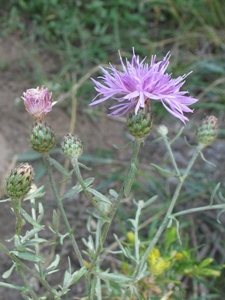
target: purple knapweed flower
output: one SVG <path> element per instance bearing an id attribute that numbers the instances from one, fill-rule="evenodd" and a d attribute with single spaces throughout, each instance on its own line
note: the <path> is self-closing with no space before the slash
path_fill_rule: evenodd
<path id="1" fill-rule="evenodd" d="M 29 89 L 25 92 L 24 92 L 22 97 L 21 97 L 24 101 L 24 102 L 27 112 L 35 118 L 35 120 L 42 120 L 45 115 L 52 110 L 52 106 L 57 102 L 51 102 L 51 99 L 52 93 L 50 93 L 46 87 L 45 89 L 43 85 L 40 89 L 39 87 L 35 88 Z"/>
<path id="2" fill-rule="evenodd" d="M 194 112 L 188 106 L 199 100 L 197 99 L 186 96 L 187 91 L 179 91 L 185 81 L 184 79 L 191 73 L 186 74 L 175 79 L 171 78 L 171 74 L 165 73 L 165 72 L 169 64 L 170 53 L 167 54 L 162 61 L 156 62 L 156 55 L 152 56 L 151 63 L 145 63 L 145 57 L 140 63 L 139 58 L 134 52 L 131 62 L 126 59 L 126 65 L 124 64 L 119 51 L 120 60 L 123 70 L 119 71 L 110 64 L 110 67 L 106 68 L 100 67 L 104 74 L 105 75 L 98 77 L 104 81 L 101 83 L 96 80 L 92 79 L 95 84 L 95 88 L 98 94 L 90 105 L 95 105 L 112 98 L 120 103 L 110 107 L 113 112 L 109 115 L 116 116 L 120 116 L 134 109 L 135 114 L 137 114 L 138 110 L 145 107 L 148 101 L 155 100 L 160 101 L 168 112 L 185 123 L 188 118 L 183 114 L 187 112 Z"/>

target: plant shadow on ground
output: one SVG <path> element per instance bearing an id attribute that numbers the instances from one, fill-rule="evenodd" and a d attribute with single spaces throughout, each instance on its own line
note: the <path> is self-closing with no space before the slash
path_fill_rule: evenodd
<path id="1" fill-rule="evenodd" d="M 224 93 L 221 87 L 224 83 L 224 59 L 221 54 L 221 50 L 224 46 L 224 38 L 219 29 L 224 20 L 219 25 L 211 23 L 211 27 L 203 23 L 191 26 L 191 21 L 184 26 L 185 20 L 180 11 L 184 1 L 177 1 L 174 10 L 165 6 L 165 0 L 162 6 L 154 6 L 150 24 L 161 26 L 161 40 L 156 40 L 152 34 L 152 42 L 144 34 L 141 41 L 137 37 L 143 29 L 148 32 L 145 16 L 141 29 L 134 31 L 130 41 L 117 34 L 118 20 L 114 19 L 114 31 L 101 32 L 102 40 L 105 33 L 105 39 L 93 47 L 94 38 L 88 42 L 90 35 L 86 27 L 78 41 L 72 44 L 69 37 L 53 51 L 54 41 L 46 42 L 47 36 L 40 40 L 41 32 L 34 36 L 33 41 L 37 48 L 31 46 L 33 36 L 24 39 L 27 27 L 20 31 L 17 27 L 12 36 L 2 37 L 0 48 L 0 66 L 1 70 L 0 81 L 1 91 L 0 146 L 1 159 L 0 172 L 2 199 L 3 193 L 4 178 L 9 170 L 13 167 L 18 155 L 30 150 L 29 143 L 29 130 L 31 126 L 31 120 L 18 99 L 26 89 L 34 85 L 47 84 L 55 93 L 55 97 L 60 100 L 59 104 L 48 117 L 48 121 L 59 137 L 58 147 L 64 134 L 70 131 L 71 117 L 71 104 L 72 92 L 68 92 L 75 81 L 100 62 L 117 61 L 115 54 L 119 48 L 129 51 L 134 45 L 137 52 L 144 56 L 158 49 L 164 53 L 170 49 L 173 55 L 172 71 L 175 76 L 183 67 L 186 72 L 193 70 L 195 75 L 186 83 L 190 92 L 200 98 L 190 122 L 185 129 L 185 134 L 190 143 L 194 143 L 194 128 L 191 122 L 198 124 L 200 119 L 210 112 L 216 113 L 221 125 L 224 118 Z M 89 80 L 78 91 L 76 105 L 77 109 L 75 131 L 83 139 L 85 151 L 83 158 L 84 162 L 93 168 L 90 174 L 100 178 L 95 183 L 103 193 L 110 187 L 116 189 L 120 184 L 117 179 L 123 176 L 131 149 L 115 151 L 112 144 L 123 145 L 130 141 L 126 131 L 124 119 L 112 119 L 105 116 L 106 109 L 86 108 L 94 94 L 92 85 Z M 165 158 L 165 150 L 162 145 L 155 144 L 156 133 L 155 128 L 151 135 L 146 139 L 145 146 L 141 151 L 139 161 L 140 168 L 134 187 L 134 197 L 146 199 L 159 192 L 160 203 L 154 206 L 144 217 L 143 222 L 148 221 L 151 225 L 158 212 L 164 212 L 174 186 L 173 180 L 162 180 L 149 165 L 153 162 L 162 165 Z M 206 149 L 205 155 L 208 160 L 215 164 L 216 168 L 198 160 L 192 180 L 188 181 L 180 198 L 180 207 L 185 208 L 208 204 L 210 193 L 223 175 L 225 163 L 223 154 L 224 144 L 222 138 L 225 133 L 221 130 L 219 138 L 213 146 Z M 190 247 L 198 248 L 197 253 L 198 258 L 212 256 L 218 264 L 223 264 L 225 259 L 223 237 L 225 220 L 222 214 L 220 218 L 221 224 L 216 221 L 216 212 L 205 212 L 204 214 L 189 216 L 183 222 L 182 230 L 189 234 Z M 84 196 L 78 199 L 69 199 L 66 208 L 70 221 L 76 216 L 76 235 L 83 249 L 81 238 L 87 234 L 85 227 L 87 216 L 83 213 L 91 207 Z M 126 221 L 133 215 L 134 209 L 131 198 L 120 209 L 114 223 L 111 233 L 116 232 L 118 236 L 124 237 L 130 229 Z M 1 218 L 0 234 L 2 242 L 12 237 L 14 228 L 14 218 L 9 206 L 1 204 L 0 214 Z M 180 139 L 175 144 L 175 156 L 181 168 L 185 166 L 186 161 L 190 156 L 191 148 L 187 147 L 184 140 Z M 222 299 L 224 282 L 222 275 L 216 281 L 209 279 L 206 285 L 212 293 L 219 294 L 212 299 Z M 199 281 L 193 286 L 190 280 L 184 279 L 186 290 L 185 299 L 192 299 L 194 289 L 198 288 L 197 294 L 206 292 Z M 68 254 L 73 260 L 74 268 L 78 266 L 69 243 L 63 250 L 59 247 L 54 250 L 62 255 L 61 265 L 66 266 Z M 163 122 L 169 129 L 171 136 L 175 135 L 182 125 L 168 116 Z M 60 37 L 58 23 L 50 32 L 49 23 L 38 27 L 26 17 L 27 22 L 40 30 L 47 26 L 46 34 L 51 32 L 51 37 Z M 46 207 L 46 226 L 51 219 L 52 195 L 47 188 Z M 36 176 L 40 178 L 40 182 L 45 182 L 41 160 L 33 160 Z M 1 299 L 20 299 L 17 292 L 1 288 Z M 6 271 L 11 265 L 9 259 L 0 253 L 2 262 L 0 272 Z M 177 18 L 171 19 L 170 33 L 161 18 L 167 19 L 171 14 L 175 16 L 178 11 Z M 82 282 L 71 291 L 71 295 L 83 295 Z M 195 24 L 197 13 L 201 18 L 200 10 L 189 10 Z M 14 9 L 15 16 L 19 19 L 14 25 L 22 24 L 20 14 Z M 93 60 L 88 60 L 88 48 L 93 49 Z M 10 279 L 16 284 L 21 283 L 14 273 Z M 110 247 L 115 242 L 112 233 L 107 242 Z M 114 268 L 116 261 L 107 261 L 104 265 Z M 148 238 L 148 226 L 143 231 L 143 237 Z M 109 52 L 109 45 L 117 37 L 116 42 Z M 63 163 L 63 157 L 56 152 L 56 156 Z M 60 278 L 61 272 L 58 276 L 54 276 L 55 284 Z M 128 24 L 136 21 L 134 15 L 132 20 L 126 20 Z M 100 37 L 100 33 L 95 28 L 96 39 Z M 65 66 L 60 70 L 56 63 L 60 56 L 59 66 Z M 160 118 L 156 118 L 155 123 L 161 123 Z M 74 66 L 79 66 L 79 70 L 73 71 Z M 13 10 L 11 10 L 11 22 L 13 19 Z M 41 288 L 33 282 L 34 288 Z M 103 28 L 96 22 L 95 27 Z M 128 50 L 124 43 L 131 45 Z M 74 177 L 68 185 L 73 185 Z M 100 51 L 102 43 L 106 46 Z M 111 18 L 116 18 L 115 11 Z M 72 34 L 72 26 L 68 32 Z M 104 175 L 114 173 L 114 176 Z M 67 41 L 67 48 L 63 51 Z M 192 28 L 198 29 L 192 32 Z"/>

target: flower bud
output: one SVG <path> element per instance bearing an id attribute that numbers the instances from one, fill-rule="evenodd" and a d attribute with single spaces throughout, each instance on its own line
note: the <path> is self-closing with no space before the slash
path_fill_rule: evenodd
<path id="1" fill-rule="evenodd" d="M 42 87 L 41 88 L 37 87 L 37 88 L 28 89 L 24 94 L 23 92 L 23 97 L 20 97 L 24 100 L 24 104 L 29 114 L 33 116 L 36 120 L 42 120 L 45 115 L 52 110 L 52 106 L 57 102 L 51 102 L 51 99 L 52 93 L 49 92 L 47 88 Z"/>
<path id="2" fill-rule="evenodd" d="M 164 125 L 160 125 L 157 130 L 160 136 L 166 136 L 168 133 L 168 128 Z"/>
<path id="3" fill-rule="evenodd" d="M 83 152 L 83 146 L 82 142 L 77 135 L 70 133 L 68 133 L 68 134 L 64 136 L 64 139 L 62 143 L 62 150 L 64 155 L 70 159 L 77 159 Z"/>
<path id="4" fill-rule="evenodd" d="M 35 123 L 32 129 L 30 138 L 30 142 L 32 149 L 42 154 L 47 154 L 55 145 L 56 138 L 55 135 L 54 131 L 46 123 L 42 121 L 39 121 Z"/>
<path id="5" fill-rule="evenodd" d="M 206 118 L 202 120 L 202 121 L 197 129 L 196 134 L 196 138 L 199 144 L 206 146 L 210 145 L 215 139 L 218 133 L 218 121 L 216 117 L 212 116 L 207 116 Z"/>
<path id="6" fill-rule="evenodd" d="M 6 192 L 9 197 L 13 199 L 19 199 L 25 196 L 29 191 L 31 187 L 33 181 L 34 173 L 33 168 L 27 163 L 22 163 L 17 167 L 12 170 L 10 175 L 6 178 L 5 186 Z"/>
<path id="7" fill-rule="evenodd" d="M 136 138 L 143 138 L 148 135 L 152 128 L 152 118 L 150 109 L 148 107 L 144 107 L 146 108 L 140 109 L 138 111 L 136 115 L 134 111 L 130 113 L 129 114 L 127 121 L 127 126 L 130 134 Z"/>

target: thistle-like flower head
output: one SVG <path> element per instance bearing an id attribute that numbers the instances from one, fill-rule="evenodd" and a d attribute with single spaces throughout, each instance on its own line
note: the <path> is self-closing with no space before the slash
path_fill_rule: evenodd
<path id="1" fill-rule="evenodd" d="M 51 99 L 52 93 L 50 93 L 46 87 L 45 89 L 43 85 L 40 89 L 39 87 L 35 88 L 29 89 L 25 92 L 24 92 L 22 97 L 21 97 L 24 101 L 25 107 L 29 114 L 33 116 L 35 120 L 42 120 L 45 115 L 52 110 L 52 106 L 57 102 L 51 102 Z"/>
<path id="2" fill-rule="evenodd" d="M 115 67 L 110 64 L 110 67 L 106 68 L 100 67 L 104 75 L 99 77 L 104 83 L 92 79 L 95 84 L 95 88 L 98 94 L 90 105 L 95 105 L 112 98 L 120 103 L 110 107 L 112 116 L 121 116 L 133 109 L 137 115 L 138 110 L 145 107 L 147 102 L 151 100 L 160 101 L 168 112 L 185 123 L 188 118 L 183 114 L 185 113 L 194 112 L 188 106 L 198 101 L 197 99 L 187 96 L 186 97 L 187 91 L 180 91 L 180 88 L 184 85 L 185 79 L 190 73 L 173 79 L 170 74 L 166 73 L 166 70 L 169 64 L 170 53 L 167 54 L 162 61 L 156 62 L 156 55 L 152 56 L 150 64 L 145 62 L 146 58 L 139 62 L 139 57 L 134 52 L 131 62 L 126 59 L 126 65 L 123 61 L 119 52 L 122 67 L 122 71 L 118 71 Z"/>
<path id="3" fill-rule="evenodd" d="M 65 156 L 72 160 L 73 159 L 77 159 L 82 155 L 83 151 L 83 144 L 79 137 L 77 135 L 70 133 L 69 133 L 65 135 L 62 144 L 62 151 Z"/>
<path id="4" fill-rule="evenodd" d="M 54 146 L 55 146 L 56 138 L 54 131 L 51 128 L 47 123 L 39 120 L 37 123 L 36 121 L 31 131 L 30 140 L 30 142 L 32 149 L 44 155 L 51 151 Z"/>
<path id="5" fill-rule="evenodd" d="M 196 134 L 196 138 L 199 144 L 200 144 L 203 146 L 207 146 L 211 145 L 216 138 L 216 137 L 218 133 L 218 119 L 214 116 L 210 115 L 212 116 L 208 116 L 202 120 L 199 126 L 198 126 Z"/>
<path id="6" fill-rule="evenodd" d="M 6 182 L 5 185 L 6 191 L 9 197 L 13 199 L 20 199 L 20 198 L 25 196 L 29 191 L 31 187 L 32 181 L 33 183 L 34 173 L 33 168 L 27 163 L 21 163 L 20 165 L 16 167 L 12 170 L 10 175 L 6 178 Z"/>

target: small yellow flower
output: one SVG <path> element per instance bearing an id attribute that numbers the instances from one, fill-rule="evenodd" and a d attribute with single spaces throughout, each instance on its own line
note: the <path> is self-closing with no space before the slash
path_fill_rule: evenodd
<path id="1" fill-rule="evenodd" d="M 85 267 L 89 268 L 90 267 L 90 263 L 88 261 L 84 260 L 83 259 L 83 263 Z"/>
<path id="2" fill-rule="evenodd" d="M 127 232 L 127 238 L 133 245 L 135 241 L 135 237 L 133 232 Z"/>
<path id="3" fill-rule="evenodd" d="M 175 259 L 178 260 L 180 260 L 184 258 L 184 254 L 180 252 L 177 252 L 175 255 Z"/>
<path id="4" fill-rule="evenodd" d="M 164 259 L 164 258 L 160 256 L 160 252 L 159 249 L 155 248 L 154 248 L 151 253 L 150 253 L 148 258 L 149 258 L 150 273 L 153 275 L 157 276 L 162 275 L 165 271 L 165 270 L 169 268 L 171 264 L 169 260 L 168 262 L 168 259 Z"/>

